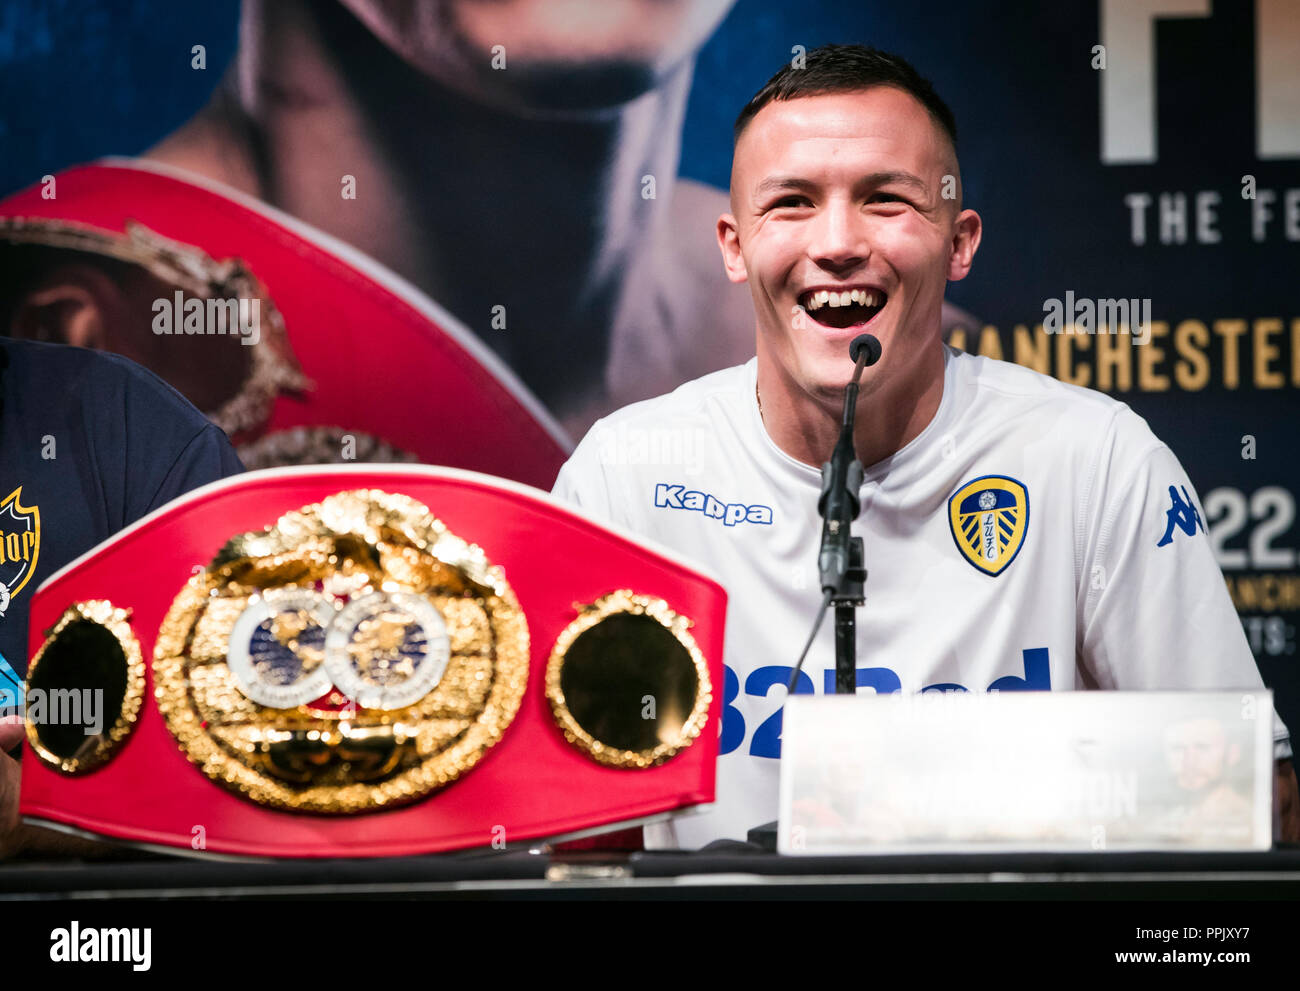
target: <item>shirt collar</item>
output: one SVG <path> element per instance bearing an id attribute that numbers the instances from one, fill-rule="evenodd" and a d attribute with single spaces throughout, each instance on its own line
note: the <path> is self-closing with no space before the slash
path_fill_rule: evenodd
<path id="1" fill-rule="evenodd" d="M 903 448 L 866 469 L 863 485 L 882 483 L 887 479 L 892 483 L 907 483 L 924 465 L 925 453 L 939 437 L 950 431 L 953 418 L 960 404 L 957 394 L 959 387 L 956 365 L 957 352 L 944 343 L 943 348 L 944 373 L 942 393 L 939 406 L 929 424 Z M 745 364 L 743 404 L 748 427 L 757 433 L 763 452 L 779 473 L 799 483 L 820 488 L 820 468 L 805 464 L 789 455 L 776 444 L 767 431 L 758 407 L 757 388 L 757 356 Z"/>

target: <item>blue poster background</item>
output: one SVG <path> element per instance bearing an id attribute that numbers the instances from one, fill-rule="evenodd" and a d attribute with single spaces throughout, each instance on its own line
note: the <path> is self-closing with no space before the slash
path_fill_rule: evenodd
<path id="1" fill-rule="evenodd" d="M 1279 693 L 1279 710 L 1293 728 L 1300 727 L 1300 681 L 1295 670 L 1300 601 L 1295 503 L 1300 484 L 1300 298 L 1300 191 L 1300 163 L 1294 155 L 1263 158 L 1257 153 L 1259 64 L 1255 23 L 1264 2 L 1215 2 L 1207 16 L 1156 19 L 1152 39 L 1156 134 L 1154 162 L 1109 165 L 1101 160 L 1101 69 L 1094 67 L 1103 4 L 1090 0 L 1042 4 L 931 2 L 921 8 L 878 2 L 740 0 L 698 55 L 683 141 L 680 173 L 724 189 L 728 179 L 732 120 L 745 101 L 798 46 L 860 41 L 901 53 L 931 79 L 957 115 L 966 203 L 984 216 L 985 235 L 972 277 L 952 287 L 948 298 L 979 318 L 957 342 L 974 351 L 1023 360 L 1048 373 L 1107 391 L 1130 403 L 1181 458 L 1200 494 L 1205 521 L 1265 678 Z M 74 163 L 109 154 L 136 154 L 177 127 L 202 105 L 235 49 L 238 4 L 227 0 L 189 6 L 149 0 L 116 4 L 62 0 L 0 3 L 0 193 L 8 193 Z M 1146 350 L 1126 347 L 1098 363 L 1101 343 L 1043 337 L 1044 302 L 1069 293 L 1088 298 L 1149 298 L 1155 335 Z M 1197 196 L 1211 194 L 1217 240 L 1197 239 Z M 1273 196 L 1268 222 L 1253 230 L 1258 201 L 1241 197 L 1246 178 Z M 1132 197 L 1148 197 L 1143 244 L 1135 242 Z M 198 42 L 208 46 L 207 72 L 180 71 Z M 1160 237 L 1161 194 L 1170 237 Z"/>

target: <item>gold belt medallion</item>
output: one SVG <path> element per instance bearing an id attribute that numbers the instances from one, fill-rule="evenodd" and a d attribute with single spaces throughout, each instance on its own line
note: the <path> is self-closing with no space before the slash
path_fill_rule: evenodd
<path id="1" fill-rule="evenodd" d="M 418 501 L 378 490 L 341 492 L 282 517 L 268 529 L 232 537 L 203 572 L 194 576 L 174 600 L 158 636 L 153 664 L 157 700 L 169 728 L 190 760 L 211 779 L 260 804 L 288 810 L 323 813 L 357 813 L 393 807 L 422 797 L 470 770 L 499 739 L 516 715 L 528 682 L 529 636 L 525 617 L 501 569 L 488 563 L 481 549 L 455 536 Z"/>

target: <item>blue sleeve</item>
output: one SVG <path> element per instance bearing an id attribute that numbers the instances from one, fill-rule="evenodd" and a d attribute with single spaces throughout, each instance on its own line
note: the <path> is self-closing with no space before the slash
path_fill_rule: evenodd
<path id="1" fill-rule="evenodd" d="M 138 515 L 142 516 L 164 505 L 179 496 L 198 487 L 231 475 L 242 473 L 244 469 L 230 442 L 222 431 L 214 425 L 207 425 L 200 430 L 180 452 L 166 473 L 149 502 Z"/>

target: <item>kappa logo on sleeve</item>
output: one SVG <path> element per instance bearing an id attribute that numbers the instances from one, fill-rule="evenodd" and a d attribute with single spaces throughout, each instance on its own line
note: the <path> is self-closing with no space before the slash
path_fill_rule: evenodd
<path id="1" fill-rule="evenodd" d="M 1205 528 L 1198 510 L 1192 501 L 1185 487 L 1182 487 L 1182 499 L 1176 486 L 1170 485 L 1168 489 L 1172 504 L 1166 512 L 1166 526 L 1163 537 L 1159 540 L 1156 546 L 1161 547 L 1171 543 L 1173 539 L 1173 534 L 1176 527 L 1189 537 L 1195 536 L 1198 528 L 1205 533 Z"/>
<path id="2" fill-rule="evenodd" d="M 682 484 L 656 483 L 654 503 L 656 508 L 676 509 L 698 511 L 710 518 L 721 520 L 724 526 L 730 527 L 742 522 L 770 525 L 773 521 L 773 513 L 770 507 L 760 504 L 726 503 L 705 492 L 687 489 Z"/>

